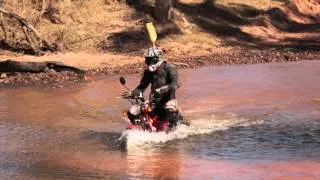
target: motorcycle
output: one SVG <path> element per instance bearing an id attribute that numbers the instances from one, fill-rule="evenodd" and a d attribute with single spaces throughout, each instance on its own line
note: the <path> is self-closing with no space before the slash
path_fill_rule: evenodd
<path id="1" fill-rule="evenodd" d="M 156 113 L 154 104 L 151 99 L 150 101 L 145 99 L 142 93 L 142 91 L 138 96 L 134 96 L 129 93 L 124 93 L 121 98 L 128 100 L 132 105 L 130 109 L 124 112 L 125 117 L 126 116 L 131 116 L 130 120 L 131 124 L 128 125 L 126 129 L 135 130 L 139 130 L 153 132 L 159 132 L 163 131 L 168 132 L 170 128 L 169 127 L 169 120 L 165 119 L 161 119 L 160 115 Z M 125 78 L 121 77 L 120 82 L 130 93 L 130 89 L 126 86 L 126 82 Z M 178 110 L 177 115 L 178 119 L 182 119 L 182 115 L 181 115 Z"/>

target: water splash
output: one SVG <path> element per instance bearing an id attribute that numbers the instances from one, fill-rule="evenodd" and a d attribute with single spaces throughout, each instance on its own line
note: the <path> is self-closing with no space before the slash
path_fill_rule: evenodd
<path id="1" fill-rule="evenodd" d="M 236 115 L 232 114 L 227 114 L 229 115 L 221 116 L 211 115 L 210 117 L 206 118 L 192 120 L 190 126 L 183 125 L 179 125 L 175 131 L 167 133 L 163 132 L 153 133 L 135 130 L 128 130 L 124 131 L 119 139 L 122 149 L 129 151 L 133 151 L 138 150 L 164 145 L 166 142 L 174 140 L 183 139 L 195 135 L 209 134 L 218 131 L 224 131 L 230 128 L 235 127 L 240 127 L 240 126 L 244 127 L 263 123 L 263 120 L 255 120 L 237 117 Z"/>

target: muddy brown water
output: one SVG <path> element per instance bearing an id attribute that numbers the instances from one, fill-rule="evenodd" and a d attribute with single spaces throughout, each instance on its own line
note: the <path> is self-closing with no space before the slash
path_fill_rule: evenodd
<path id="1" fill-rule="evenodd" d="M 201 121 L 205 127 L 216 123 L 222 128 L 210 131 L 201 135 L 194 135 L 181 139 L 174 139 L 147 149 L 134 150 L 134 152 L 121 150 L 118 140 L 127 123 L 122 118 L 122 110 L 130 106 L 127 102 L 117 97 L 125 90 L 118 82 L 119 76 L 114 76 L 79 87 L 70 89 L 65 88 L 56 90 L 27 88 L 0 91 L 0 179 L 141 179 L 145 178 L 170 179 L 271 179 L 278 178 L 282 179 L 295 178 L 320 179 L 320 61 L 303 61 L 292 63 L 226 66 L 216 67 L 207 67 L 194 70 L 180 70 L 183 87 L 178 92 L 180 105 L 188 118 L 196 123 Z M 139 75 L 126 76 L 129 87 L 134 87 L 138 81 Z M 240 122 L 230 126 L 226 125 L 236 121 Z M 227 123 L 218 124 L 222 121 L 229 121 Z"/>

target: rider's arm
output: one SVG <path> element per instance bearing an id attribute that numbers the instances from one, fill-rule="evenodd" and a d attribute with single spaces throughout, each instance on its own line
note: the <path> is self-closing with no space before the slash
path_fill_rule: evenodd
<path id="1" fill-rule="evenodd" d="M 181 86 L 180 82 L 178 78 L 178 73 L 176 69 L 176 68 L 173 67 L 169 65 L 167 71 L 168 69 L 168 74 L 171 80 L 170 84 L 168 84 L 169 91 L 170 90 L 175 90 Z"/>
<path id="2" fill-rule="evenodd" d="M 136 89 L 141 91 L 143 92 L 148 86 L 151 82 L 152 75 L 151 75 L 149 71 L 144 71 L 144 73 L 139 85 L 138 85 Z"/>

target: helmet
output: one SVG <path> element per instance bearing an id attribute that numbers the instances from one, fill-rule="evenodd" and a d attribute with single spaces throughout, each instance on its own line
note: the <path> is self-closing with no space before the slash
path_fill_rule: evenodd
<path id="1" fill-rule="evenodd" d="M 162 49 L 158 48 L 150 48 L 146 50 L 144 55 L 145 59 L 145 62 L 148 67 L 149 71 L 153 72 L 157 70 L 163 62 L 162 58 L 163 54 L 163 53 Z"/>
<path id="2" fill-rule="evenodd" d="M 151 47 L 153 48 L 148 48 L 145 52 L 144 57 L 147 58 L 157 58 L 161 59 L 163 55 L 163 52 L 161 48 L 155 47 Z"/>

